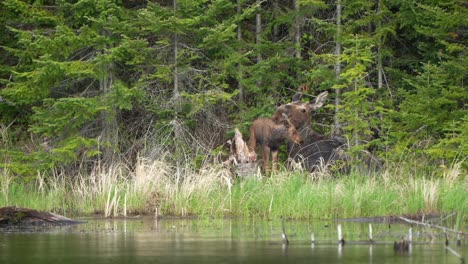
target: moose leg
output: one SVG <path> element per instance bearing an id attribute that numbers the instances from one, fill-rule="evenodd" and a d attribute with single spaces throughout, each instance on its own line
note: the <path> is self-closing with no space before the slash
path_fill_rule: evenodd
<path id="1" fill-rule="evenodd" d="M 250 135 L 248 143 L 248 147 L 249 151 L 254 152 L 255 152 L 256 146 L 256 137 L 255 130 L 253 126 L 251 126 L 250 131 L 249 129 Z"/>
<path id="2" fill-rule="evenodd" d="M 269 162 L 270 156 L 270 148 L 267 146 L 263 146 L 262 151 L 262 155 L 264 166 L 265 173 L 268 174 L 270 170 L 270 160 Z"/>
<path id="3" fill-rule="evenodd" d="M 275 172 L 278 170 L 278 152 L 280 151 L 276 150 L 274 151 L 272 151 L 272 163 L 273 163 L 272 167 L 272 171 Z"/>

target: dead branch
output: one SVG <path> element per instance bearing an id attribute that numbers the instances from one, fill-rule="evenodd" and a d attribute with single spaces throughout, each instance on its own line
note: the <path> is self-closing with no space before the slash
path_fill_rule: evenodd
<path id="1" fill-rule="evenodd" d="M 462 235 L 466 235 L 464 232 L 455 230 L 454 229 L 450 229 L 442 226 L 430 224 L 423 222 L 413 220 L 403 217 L 398 217 L 398 218 L 408 223 L 420 225 L 427 227 L 439 229 L 453 233 Z"/>

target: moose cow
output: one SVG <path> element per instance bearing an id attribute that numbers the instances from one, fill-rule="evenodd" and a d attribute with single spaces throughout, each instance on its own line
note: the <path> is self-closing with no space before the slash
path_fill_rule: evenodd
<path id="1" fill-rule="evenodd" d="M 251 152 L 255 152 L 257 142 L 262 148 L 262 158 L 263 160 L 265 173 L 269 174 L 270 168 L 270 151 L 272 157 L 273 167 L 273 171 L 277 171 L 278 157 L 278 151 L 281 144 L 286 140 L 291 144 L 299 144 L 303 141 L 295 126 L 290 121 L 286 114 L 282 114 L 281 120 L 276 122 L 268 118 L 260 118 L 255 120 L 250 127 L 250 136 L 248 144 L 249 149 Z"/>
<path id="2" fill-rule="evenodd" d="M 318 95 L 315 101 L 307 103 L 300 101 L 302 97 L 302 93 L 299 92 L 294 95 L 293 102 L 279 106 L 273 115 L 272 120 L 277 123 L 282 123 L 285 115 L 295 127 L 300 134 L 304 142 L 299 145 L 288 144 L 288 154 L 289 158 L 303 165 L 308 171 L 313 171 L 322 161 L 327 163 L 330 161 L 337 159 L 341 159 L 339 151 L 339 148 L 344 145 L 344 141 L 338 138 L 332 139 L 327 139 L 325 136 L 315 132 L 310 128 L 310 121 L 312 113 L 322 107 L 329 93 L 325 91 Z"/>

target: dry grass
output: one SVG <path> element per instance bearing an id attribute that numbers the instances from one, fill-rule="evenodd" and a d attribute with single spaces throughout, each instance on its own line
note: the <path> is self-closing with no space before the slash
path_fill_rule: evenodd
<path id="1" fill-rule="evenodd" d="M 460 178 L 464 177 L 465 183 L 468 179 L 466 172 L 467 171 L 463 171 L 462 166 L 463 162 L 458 162 L 454 164 L 454 165 L 444 169 L 443 174 L 443 178 L 445 182 L 449 185 L 453 185 L 453 184 L 458 182 Z"/>
<path id="2" fill-rule="evenodd" d="M 9 204 L 9 196 L 10 188 L 12 181 L 13 177 L 12 176 L 9 172 L 8 170 L 0 170 L 0 188 L 4 201 L 5 199 L 6 204 Z"/>
<path id="3" fill-rule="evenodd" d="M 199 169 L 195 169 L 187 163 L 178 167 L 164 160 L 164 155 L 157 159 L 139 158 L 132 171 L 119 163 L 106 168 L 98 166 L 88 175 L 81 174 L 71 177 L 63 172 L 55 172 L 50 176 L 38 174 L 32 187 L 14 183 L 10 174 L 3 172 L 0 176 L 0 205 L 15 204 L 26 207 L 57 211 L 61 213 L 75 212 L 80 214 L 97 212 L 109 217 L 124 216 L 129 214 L 146 213 L 157 216 L 164 215 L 186 216 L 191 215 L 222 217 L 228 215 L 243 216 L 258 215 L 272 217 L 284 216 L 294 218 L 376 216 L 376 215 L 455 211 L 465 214 L 468 209 L 467 191 L 468 183 L 460 166 L 446 170 L 441 177 L 410 174 L 406 168 L 397 169 L 393 168 L 371 175 L 364 175 L 356 173 L 349 175 L 332 175 L 324 168 L 311 173 L 298 170 L 293 172 L 281 171 L 266 178 L 259 175 L 245 179 L 234 179 L 229 169 L 219 164 L 206 164 Z"/>

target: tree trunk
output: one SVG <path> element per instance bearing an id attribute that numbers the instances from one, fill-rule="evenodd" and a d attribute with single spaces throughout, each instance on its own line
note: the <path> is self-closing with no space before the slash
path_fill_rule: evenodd
<path id="1" fill-rule="evenodd" d="M 272 39 L 275 44 L 279 39 L 279 28 L 278 24 L 275 23 L 273 27 L 273 35 Z M 273 3 L 273 12 L 274 20 L 276 21 L 278 17 L 279 9 L 279 7 L 278 0 L 274 0 Z"/>
<path id="2" fill-rule="evenodd" d="M 377 55 L 377 65 L 378 83 L 377 87 L 380 91 L 383 86 L 383 77 L 382 48 L 382 37 L 380 36 L 378 40 Z M 381 18 L 378 16 L 377 26 L 377 30 L 380 30 L 381 26 Z M 378 7 L 378 14 L 379 16 L 380 15 L 381 9 L 381 0 L 379 0 Z"/>
<path id="3" fill-rule="evenodd" d="M 101 116 L 102 124 L 102 140 L 106 145 L 103 145 L 101 149 L 102 153 L 102 157 L 104 162 L 108 163 L 112 162 L 115 158 L 115 150 L 118 146 L 118 128 L 116 118 L 116 111 L 117 111 L 114 107 L 110 106 L 110 110 L 102 112 Z M 113 79 L 113 75 L 111 71 L 112 66 L 111 65 L 104 66 L 106 71 L 108 72 L 107 75 L 100 80 L 100 90 L 104 94 L 109 93 L 112 86 Z M 108 144 L 110 146 L 105 146 Z"/>
<path id="4" fill-rule="evenodd" d="M 39 224 L 46 224 L 50 225 L 57 224 L 74 224 L 83 223 L 85 222 L 78 221 L 59 215 L 48 212 L 40 211 L 35 210 L 27 208 L 23 208 L 15 206 L 8 207 L 0 207 L 0 226 L 17 225 L 32 225 L 36 226 Z"/>
<path id="5" fill-rule="evenodd" d="M 256 161 L 257 157 L 255 150 L 250 150 L 247 144 L 243 139 L 242 135 L 239 130 L 235 127 L 235 133 L 234 137 L 227 142 L 230 146 L 230 152 L 229 159 L 223 163 L 232 166 L 237 176 L 244 177 L 250 177 L 256 174 L 258 170 L 258 165 Z"/>
<path id="6" fill-rule="evenodd" d="M 261 41 L 262 27 L 261 12 L 260 14 L 261 8 L 261 1 L 257 0 L 257 11 L 258 9 L 256 16 L 256 31 L 255 33 L 256 37 L 257 55 L 257 63 L 259 63 L 262 61 L 261 48 L 260 50 Z M 257 82 L 257 86 L 261 86 L 262 83 L 260 79 L 258 79 Z"/>
<path id="7" fill-rule="evenodd" d="M 238 83 L 239 96 L 240 102 L 243 103 L 245 102 L 245 93 L 244 88 L 241 81 L 242 79 L 242 70 L 240 65 L 238 64 L 237 68 L 238 76 L 238 80 L 237 85 Z M 237 29 L 237 37 L 239 48 L 238 52 L 240 53 L 241 51 L 240 44 L 241 46 L 242 38 L 242 29 L 240 24 L 239 22 Z M 242 10 L 241 4 L 241 0 L 237 0 L 237 16 L 240 17 Z"/>
<path id="8" fill-rule="evenodd" d="M 341 0 L 337 0 L 336 5 L 336 35 L 335 58 L 336 56 L 335 72 L 336 80 L 339 81 L 341 72 L 341 65 L 340 61 L 341 51 L 341 44 L 340 40 L 341 36 Z M 341 125 L 340 121 L 338 117 L 339 110 L 341 97 L 341 92 L 340 88 L 336 89 L 335 108 L 335 114 L 334 118 L 335 128 L 335 134 L 340 136 L 341 132 Z"/>
<path id="9" fill-rule="evenodd" d="M 354 129 L 353 131 L 354 141 L 355 146 L 358 146 L 359 144 L 359 137 L 358 129 Z M 359 89 L 358 86 L 358 79 L 354 78 L 353 85 L 354 83 L 354 92 L 356 92 L 357 93 Z M 358 54 L 358 43 L 357 36 L 355 36 L 355 53 Z M 360 119 L 359 116 L 360 111 L 356 109 L 355 112 L 355 120 L 359 120 Z M 356 68 L 357 67 L 356 62 L 355 65 L 352 67 Z"/>
<path id="10" fill-rule="evenodd" d="M 173 91 L 172 106 L 174 111 L 174 115 L 171 123 L 173 127 L 174 139 L 174 150 L 176 154 L 177 158 L 177 168 L 181 167 L 179 162 L 180 158 L 179 155 L 184 156 L 182 153 L 184 152 L 180 142 L 183 138 L 183 134 L 182 125 L 178 118 L 178 114 L 181 110 L 180 94 L 179 90 L 178 61 L 178 45 L 179 39 L 178 40 L 177 24 L 174 31 L 173 40 L 173 62 L 174 66 L 173 75 Z M 177 0 L 173 0 L 173 6 L 174 18 L 177 22 Z"/>
<path id="11" fill-rule="evenodd" d="M 105 143 L 101 145 L 102 161 L 109 164 L 114 161 L 116 152 L 115 150 L 118 146 L 118 129 L 116 117 L 117 111 L 112 105 L 108 111 L 102 111 L 100 118 L 101 118 L 101 124 L 102 128 L 101 139 L 100 141 Z M 112 88 L 113 82 L 113 63 L 108 63 L 102 66 L 102 71 L 104 75 L 99 81 L 99 89 L 103 95 L 110 93 Z M 109 38 L 111 35 L 111 33 L 105 30 L 102 33 L 102 35 Z M 107 50 L 103 50 L 102 53 L 105 54 Z M 111 47 L 105 47 L 108 49 Z"/>
<path id="12" fill-rule="evenodd" d="M 178 69 L 178 59 L 177 61 L 178 53 L 178 38 L 177 27 L 174 32 L 173 41 L 173 60 L 174 64 L 173 79 L 174 77 L 173 84 L 174 82 L 173 89 L 173 95 L 174 101 L 177 105 L 179 100 L 180 95 L 179 90 Z M 174 16 L 176 19 L 177 5 L 177 0 L 173 0 L 173 6 Z"/>
<path id="13" fill-rule="evenodd" d="M 261 7 L 261 2 L 259 1 L 257 1 L 258 7 L 258 11 L 256 15 L 256 36 L 257 54 L 257 63 L 260 63 L 262 59 L 261 53 L 260 50 L 261 41 L 262 25 L 261 15 L 260 11 Z"/>
<path id="14" fill-rule="evenodd" d="M 294 39 L 295 51 L 295 55 L 296 59 L 300 60 L 301 58 L 301 44 L 300 40 L 301 36 L 301 28 L 299 16 L 299 0 L 293 0 L 294 8 L 296 15 L 295 13 L 294 28 Z"/>

